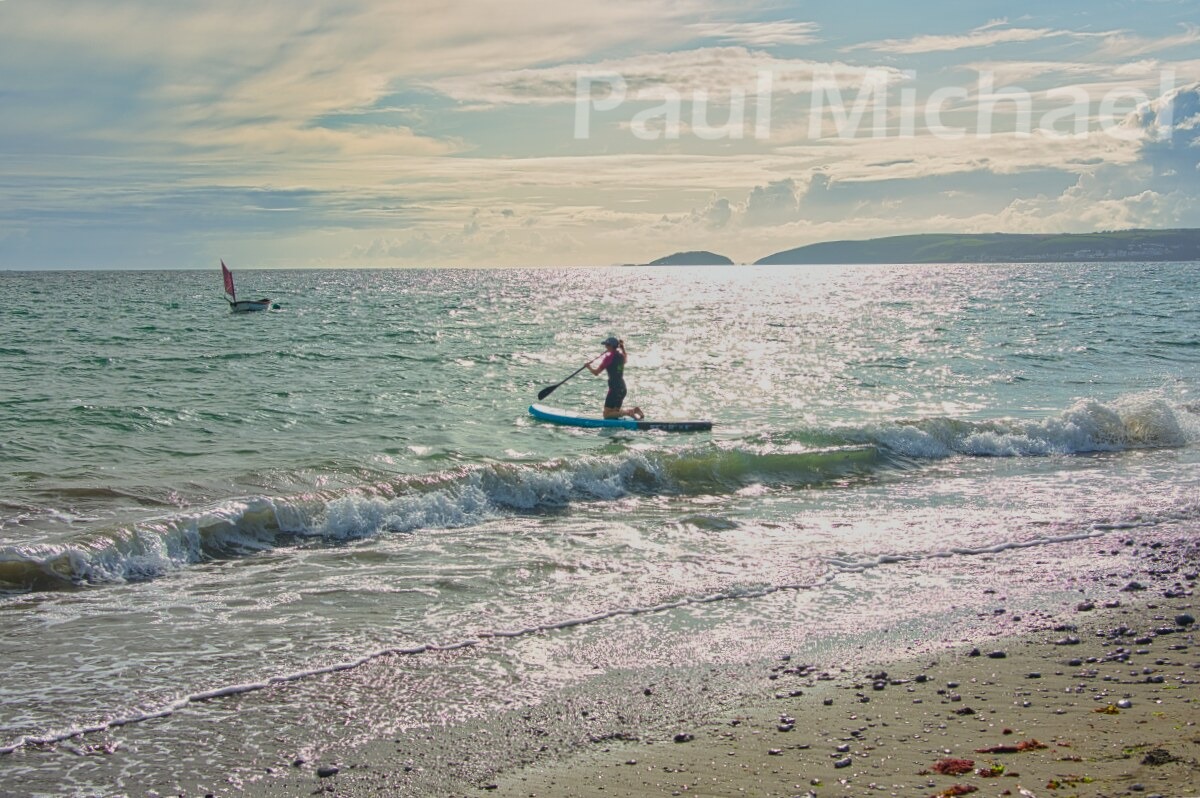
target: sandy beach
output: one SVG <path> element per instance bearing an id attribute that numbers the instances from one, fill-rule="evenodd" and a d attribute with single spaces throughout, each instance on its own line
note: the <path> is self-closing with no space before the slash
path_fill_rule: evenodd
<path id="1" fill-rule="evenodd" d="M 1200 657 L 1194 647 L 1195 545 L 1184 544 L 1169 551 L 1146 548 L 1144 571 L 1098 586 L 1072 606 L 1047 611 L 1031 631 L 960 645 L 930 645 L 920 657 L 872 664 L 872 651 L 860 651 L 853 662 L 807 662 L 784 655 L 745 666 L 766 670 L 747 681 L 762 689 L 737 701 L 734 709 L 697 706 L 693 721 L 652 722 L 632 712 L 624 730 L 567 746 L 540 727 L 548 719 L 519 711 L 514 718 L 486 720 L 453 742 L 451 733 L 429 733 L 418 748 L 410 740 L 382 740 L 349 753 L 336 763 L 298 762 L 246 787 L 246 794 L 267 796 L 317 794 L 347 796 L 390 795 L 504 796 L 508 798 L 659 796 L 1018 796 L 1095 798 L 1200 796 Z M 679 684 L 652 688 L 626 678 L 627 707 L 653 700 L 655 689 L 678 690 Z M 520 764 L 497 767 L 494 752 L 518 738 L 527 753 Z M 698 705 L 708 701 L 704 688 L 690 696 Z"/>
<path id="2" fill-rule="evenodd" d="M 1200 659 L 1193 650 L 1191 600 L 1134 601 L 1080 610 L 1078 622 L 999 642 L 984 650 L 974 646 L 926 660 L 890 664 L 852 678 L 828 679 L 826 670 L 784 660 L 774 667 L 778 692 L 771 700 L 717 723 L 667 737 L 606 746 L 549 766 L 529 768 L 502 776 L 486 794 L 505 796 L 817 796 L 838 795 L 955 796 L 1200 796 L 1200 705 L 1196 704 Z"/>

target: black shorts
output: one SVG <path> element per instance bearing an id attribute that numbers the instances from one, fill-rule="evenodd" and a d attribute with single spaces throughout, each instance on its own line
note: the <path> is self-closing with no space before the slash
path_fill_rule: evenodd
<path id="1" fill-rule="evenodd" d="M 620 409 L 627 392 L 626 386 L 622 384 L 618 386 L 610 386 L 604 402 L 604 407 L 610 409 Z"/>

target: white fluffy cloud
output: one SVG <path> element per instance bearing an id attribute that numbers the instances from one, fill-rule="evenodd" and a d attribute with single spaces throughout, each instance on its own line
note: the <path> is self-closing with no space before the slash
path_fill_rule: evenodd
<path id="1" fill-rule="evenodd" d="M 750 226 L 777 225 L 795 221 L 799 213 L 800 199 L 797 193 L 797 184 L 791 177 L 771 182 L 763 186 L 755 186 L 750 192 L 745 205 L 743 216 L 743 223 Z"/>

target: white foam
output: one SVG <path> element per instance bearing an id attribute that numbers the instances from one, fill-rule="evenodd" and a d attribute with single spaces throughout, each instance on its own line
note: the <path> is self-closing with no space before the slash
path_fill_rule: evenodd
<path id="1" fill-rule="evenodd" d="M 925 419 L 908 423 L 887 425 L 868 431 L 868 436 L 891 451 L 910 457 L 938 459 L 956 454 L 973 456 L 1020 457 L 1123 451 L 1134 449 L 1179 447 L 1200 441 L 1200 425 L 1191 419 L 1181 424 L 1182 410 L 1156 394 L 1141 394 L 1121 398 L 1110 404 L 1081 399 L 1058 416 L 1039 420 L 1002 419 L 991 421 L 973 421 L 944 418 Z"/>

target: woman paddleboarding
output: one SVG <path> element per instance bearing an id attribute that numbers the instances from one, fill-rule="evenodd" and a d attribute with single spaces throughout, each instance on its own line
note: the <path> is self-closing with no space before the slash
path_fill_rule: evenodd
<path id="1" fill-rule="evenodd" d="M 602 342 L 607 351 L 602 355 L 599 364 L 593 367 L 590 363 L 585 366 L 592 374 L 597 376 L 606 371 L 608 376 L 608 391 L 604 401 L 603 418 L 615 418 L 627 416 L 636 420 L 644 419 L 644 414 L 638 406 L 624 411 L 622 406 L 627 390 L 623 375 L 624 367 L 627 360 L 627 356 L 623 340 L 611 336 Z"/>

